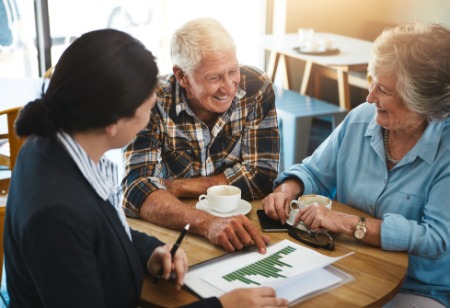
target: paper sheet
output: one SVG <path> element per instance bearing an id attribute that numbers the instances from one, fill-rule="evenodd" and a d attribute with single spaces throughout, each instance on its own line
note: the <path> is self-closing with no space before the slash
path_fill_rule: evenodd
<path id="1" fill-rule="evenodd" d="M 354 252 L 338 257 L 329 257 L 288 240 L 284 240 L 274 245 L 269 246 L 265 255 L 254 252 L 231 254 L 226 258 L 222 258 L 218 261 L 196 266 L 189 270 L 185 278 L 185 285 L 201 297 L 219 296 L 234 289 L 244 287 L 272 286 L 276 289 L 277 295 L 293 302 L 310 294 L 339 285 L 353 279 L 353 277 L 332 267 L 326 267 Z"/>

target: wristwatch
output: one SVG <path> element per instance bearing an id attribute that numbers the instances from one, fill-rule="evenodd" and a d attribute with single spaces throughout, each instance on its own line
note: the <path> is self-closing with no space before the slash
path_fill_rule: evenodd
<path id="1" fill-rule="evenodd" d="M 361 240 L 365 238 L 367 230 L 366 229 L 366 221 L 364 217 L 360 217 L 358 224 L 356 227 L 354 234 L 354 235 L 357 240 Z"/>

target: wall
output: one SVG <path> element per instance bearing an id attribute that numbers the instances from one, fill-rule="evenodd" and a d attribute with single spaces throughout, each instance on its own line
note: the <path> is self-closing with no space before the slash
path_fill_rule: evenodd
<path id="1" fill-rule="evenodd" d="M 443 23 L 450 27 L 450 0 L 444 0 L 338 0 L 282 0 L 281 2 L 286 1 L 286 32 L 296 32 L 299 27 L 312 27 L 322 32 L 331 31 L 341 34 L 347 35 L 369 40 L 374 40 L 384 27 L 393 24 L 417 20 L 428 21 Z"/>
<path id="2" fill-rule="evenodd" d="M 320 32 L 332 32 L 372 41 L 379 35 L 386 26 L 417 20 L 441 23 L 450 28 L 450 0 L 313 0 L 273 0 L 274 9 L 278 8 L 286 11 L 285 18 L 278 18 L 274 13 L 273 27 L 279 34 L 282 23 L 286 33 L 293 33 L 302 27 L 311 27 Z M 302 64 L 297 61 L 289 61 L 290 72 L 294 72 L 289 77 L 296 86 L 301 84 L 301 75 L 294 73 L 303 70 Z M 330 88 L 329 97 L 323 97 L 330 101 L 337 101 L 336 93 L 331 88 L 337 87 L 330 81 L 325 89 Z M 361 90 L 352 88 L 352 102 L 365 97 Z"/>

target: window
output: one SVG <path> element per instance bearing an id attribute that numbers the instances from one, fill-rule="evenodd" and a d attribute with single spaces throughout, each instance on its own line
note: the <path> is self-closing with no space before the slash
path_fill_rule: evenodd
<path id="1" fill-rule="evenodd" d="M 24 0 L 0 0 L 0 76 L 18 77 L 25 76 L 37 76 L 38 72 L 37 53 L 35 42 L 35 24 L 33 2 Z"/>
<path id="2" fill-rule="evenodd" d="M 129 33 L 144 43 L 157 57 L 161 73 L 167 73 L 171 71 L 169 51 L 170 38 L 174 30 L 190 19 L 207 16 L 217 19 L 224 25 L 234 38 L 238 48 L 238 58 L 241 63 L 253 65 L 263 69 L 263 58 L 264 54 L 258 38 L 265 32 L 266 6 L 266 1 L 256 0 L 229 0 L 225 2 L 216 0 L 100 0 L 93 1 L 86 0 L 48 0 L 48 7 L 51 43 L 51 62 L 54 66 L 62 53 L 72 41 L 83 33 L 93 30 L 105 28 L 115 28 Z M 31 2 L 26 0 L 0 0 L 4 7 L 8 6 L 8 11 L 0 6 L 1 28 L 0 43 L 1 47 L 0 60 L 0 76 L 38 76 L 38 71 L 34 9 Z M 4 35 L 3 27 L 8 21 L 10 39 Z M 2 46 L 6 40 L 10 46 Z"/>

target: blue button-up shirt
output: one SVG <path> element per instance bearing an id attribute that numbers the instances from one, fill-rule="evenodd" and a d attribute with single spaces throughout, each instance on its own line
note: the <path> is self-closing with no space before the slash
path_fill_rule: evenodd
<path id="1" fill-rule="evenodd" d="M 289 177 L 296 177 L 304 183 L 306 194 L 322 194 L 359 209 L 381 220 L 381 246 L 383 250 L 400 251 L 407 251 L 409 255 L 408 275 L 403 286 L 403 291 L 431 297 L 450 307 L 450 140 L 450 119 L 439 122 L 430 122 L 420 139 L 398 164 L 388 171 L 385 156 L 382 129 L 374 120 L 376 110 L 374 105 L 365 103 L 352 110 L 344 121 L 320 146 L 313 155 L 305 159 L 302 164 L 294 165 L 287 171 L 279 175 L 275 182 L 275 187 Z"/>

